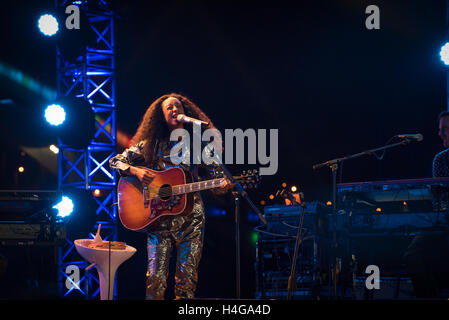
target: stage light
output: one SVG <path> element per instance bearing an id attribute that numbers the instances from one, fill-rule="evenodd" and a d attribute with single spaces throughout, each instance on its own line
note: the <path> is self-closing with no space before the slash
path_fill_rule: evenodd
<path id="1" fill-rule="evenodd" d="M 42 33 L 47 36 L 53 36 L 57 32 L 59 28 L 57 19 L 53 16 L 49 14 L 44 14 L 39 18 L 38 23 L 38 27 L 41 33 Z"/>
<path id="2" fill-rule="evenodd" d="M 46 86 L 21 70 L 13 67 L 0 60 L 0 75 L 2 75 L 26 89 L 38 94 L 46 99 L 51 101 L 55 99 L 57 95 L 57 91 L 50 87 Z"/>
<path id="3" fill-rule="evenodd" d="M 94 111 L 85 98 L 72 97 L 60 97 L 50 103 L 50 105 L 43 105 L 40 112 L 45 116 L 46 122 L 40 121 L 44 125 L 42 129 L 48 136 L 53 138 L 52 142 L 48 142 L 47 146 L 55 142 L 56 137 L 60 138 L 63 145 L 67 145 L 74 148 L 86 148 L 94 138 L 95 132 L 95 115 Z"/>
<path id="4" fill-rule="evenodd" d="M 21 166 L 18 168 L 18 172 L 21 173 L 25 172 L 24 171 L 24 167 L 22 166 Z"/>
<path id="5" fill-rule="evenodd" d="M 94 195 L 94 196 L 98 197 L 102 194 L 101 193 L 100 189 L 95 189 L 93 193 Z"/>
<path id="6" fill-rule="evenodd" d="M 376 212 L 380 212 L 379 213 L 383 210 L 382 209 L 378 207 L 377 209 L 376 207 Z"/>
<path id="7" fill-rule="evenodd" d="M 332 202 L 331 201 L 327 201 L 326 204 L 328 206 L 332 206 Z"/>
<path id="8" fill-rule="evenodd" d="M 13 105 L 14 103 L 15 102 L 11 99 L 0 99 L 0 105 Z"/>
<path id="9" fill-rule="evenodd" d="M 447 43 L 441 48 L 440 53 L 441 60 L 444 62 L 445 65 L 449 65 L 449 43 Z"/>
<path id="10" fill-rule="evenodd" d="M 71 199 L 65 196 L 63 196 L 61 202 L 54 206 L 52 207 L 58 210 L 58 217 L 59 217 L 63 218 L 68 216 L 73 212 L 74 206 L 74 205 Z"/>
<path id="11" fill-rule="evenodd" d="M 296 186 L 292 186 L 291 189 L 292 192 L 296 192 L 297 191 L 297 187 Z"/>
<path id="12" fill-rule="evenodd" d="M 260 205 L 264 206 L 266 203 L 264 200 L 261 200 L 260 203 Z"/>
<path id="13" fill-rule="evenodd" d="M 206 209 L 206 215 L 212 217 L 217 217 L 226 215 L 226 211 L 222 209 L 218 208 L 210 207 Z"/>
<path id="14" fill-rule="evenodd" d="M 64 110 L 60 105 L 56 104 L 53 104 L 46 107 L 45 112 L 45 117 L 46 121 L 52 125 L 57 126 L 61 125 L 65 120 L 66 116 L 66 114 Z"/>
<path id="15" fill-rule="evenodd" d="M 256 245 L 259 239 L 258 233 L 254 231 L 254 232 L 251 233 L 251 243 L 254 245 Z"/>
<path id="16" fill-rule="evenodd" d="M 284 182 L 280 185 L 284 188 L 288 187 L 287 186 L 287 183 L 285 182 Z"/>
<path id="17" fill-rule="evenodd" d="M 54 145 L 50 145 L 49 149 L 55 154 L 58 154 L 59 153 L 59 149 L 58 147 Z"/>
<path id="18" fill-rule="evenodd" d="M 269 197 L 270 200 L 273 200 L 274 199 L 274 195 L 272 194 L 270 194 Z"/>

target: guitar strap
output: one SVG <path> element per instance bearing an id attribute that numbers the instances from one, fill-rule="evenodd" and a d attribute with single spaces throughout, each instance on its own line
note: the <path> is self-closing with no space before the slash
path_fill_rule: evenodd
<path id="1" fill-rule="evenodd" d="M 166 165 L 172 166 L 173 164 L 169 161 L 161 157 L 157 161 L 157 166 L 158 170 L 163 170 L 167 169 L 167 166 Z"/>
<path id="2" fill-rule="evenodd" d="M 178 165 L 176 165 L 170 160 L 165 156 L 160 155 L 164 153 L 162 149 L 163 149 L 164 145 L 166 148 L 167 146 L 162 143 L 158 140 L 156 142 L 155 150 L 160 151 L 155 154 L 159 154 L 159 157 L 154 161 L 156 166 L 158 170 L 164 170 L 169 168 L 170 167 L 179 166 L 182 170 L 183 168 L 184 172 L 191 175 L 195 181 L 198 181 L 198 166 L 196 165 L 186 165 L 182 163 Z"/>

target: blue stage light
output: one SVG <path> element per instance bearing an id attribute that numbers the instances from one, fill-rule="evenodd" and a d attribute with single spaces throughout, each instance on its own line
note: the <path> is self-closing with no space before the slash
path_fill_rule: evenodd
<path id="1" fill-rule="evenodd" d="M 59 28 L 57 19 L 53 16 L 49 14 L 44 14 L 39 18 L 38 23 L 39 30 L 45 35 L 48 36 L 53 36 L 57 32 Z"/>
<path id="2" fill-rule="evenodd" d="M 53 104 L 48 106 L 45 110 L 45 119 L 52 125 L 57 126 L 62 124 L 65 120 L 66 114 L 64 110 L 60 105 L 56 104 Z"/>
<path id="3" fill-rule="evenodd" d="M 212 207 L 208 207 L 206 210 L 206 215 L 209 216 L 213 216 L 215 217 L 222 216 L 226 215 L 226 211 L 221 209 Z"/>
<path id="4" fill-rule="evenodd" d="M 444 62 L 445 65 L 449 65 L 449 43 L 447 43 L 441 48 L 440 53 L 441 60 Z"/>
<path id="5" fill-rule="evenodd" d="M 69 216 L 73 211 L 74 205 L 71 199 L 65 196 L 63 196 L 61 202 L 54 206 L 52 207 L 58 210 L 58 215 L 56 216 L 63 218 Z"/>

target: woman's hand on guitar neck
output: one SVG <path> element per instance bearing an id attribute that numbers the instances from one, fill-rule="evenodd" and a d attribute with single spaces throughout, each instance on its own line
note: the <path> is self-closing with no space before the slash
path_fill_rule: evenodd
<path id="1" fill-rule="evenodd" d="M 130 167 L 130 174 L 136 177 L 141 183 L 145 185 L 149 185 L 151 183 L 155 176 L 151 171 L 145 168 L 134 167 Z"/>
<path id="2" fill-rule="evenodd" d="M 234 184 L 230 182 L 230 180 L 226 177 L 225 176 L 220 185 L 221 189 L 223 189 L 227 191 L 227 190 L 231 189 L 235 186 L 235 182 Z"/>

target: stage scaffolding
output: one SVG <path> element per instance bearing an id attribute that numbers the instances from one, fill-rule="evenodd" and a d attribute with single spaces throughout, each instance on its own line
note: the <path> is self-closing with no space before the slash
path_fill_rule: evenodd
<path id="1" fill-rule="evenodd" d="M 93 238 L 100 223 L 102 240 L 117 241 L 117 227 L 116 223 L 117 211 L 115 203 L 117 202 L 117 175 L 109 168 L 108 160 L 116 154 L 116 111 L 115 78 L 114 31 L 114 13 L 108 7 L 106 2 L 101 0 L 67 1 L 55 0 L 57 9 L 64 10 L 67 6 L 75 4 L 79 7 L 81 15 L 86 19 L 88 25 L 81 24 L 80 28 L 84 28 L 82 35 L 90 32 L 90 36 L 83 45 L 82 53 L 76 57 L 68 57 L 62 49 L 61 42 L 57 46 L 57 85 L 58 97 L 68 97 L 87 100 L 95 115 L 95 133 L 89 145 L 81 149 L 72 147 L 59 140 L 58 168 L 59 188 L 63 192 L 72 189 L 84 189 L 95 202 L 98 208 L 93 212 L 87 212 L 88 215 L 96 215 L 96 222 L 89 233 L 83 238 Z M 99 295 L 99 282 L 96 270 L 84 271 L 87 264 L 78 254 L 74 245 L 74 239 L 70 239 L 68 234 L 65 245 L 60 249 L 59 262 L 59 284 L 60 294 L 65 297 L 72 296 L 76 291 L 88 299 L 96 299 Z M 71 265 L 79 266 L 80 278 L 76 284 L 66 272 L 66 268 Z M 102 192 L 100 198 L 93 195 L 94 189 L 98 189 Z M 60 41 L 72 41 L 69 37 Z M 80 133 L 84 128 L 78 128 Z"/>

